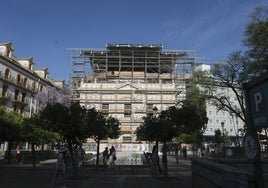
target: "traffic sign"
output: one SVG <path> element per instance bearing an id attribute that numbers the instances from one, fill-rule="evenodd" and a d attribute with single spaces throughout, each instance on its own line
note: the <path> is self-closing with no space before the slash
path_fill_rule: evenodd
<path id="1" fill-rule="evenodd" d="M 247 96 L 249 112 L 249 115 L 252 128 L 256 130 L 262 128 L 268 128 L 268 73 L 265 73 L 256 79 L 251 81 L 246 84 L 245 85 Z"/>

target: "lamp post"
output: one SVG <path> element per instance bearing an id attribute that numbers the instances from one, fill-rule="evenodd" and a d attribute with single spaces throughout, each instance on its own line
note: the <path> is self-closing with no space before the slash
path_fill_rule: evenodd
<path id="1" fill-rule="evenodd" d="M 223 155 L 225 158 L 225 144 L 224 131 L 224 122 L 222 121 L 221 123 L 222 131 L 223 145 Z"/>
<path id="2" fill-rule="evenodd" d="M 154 122 L 155 126 L 158 126 L 157 123 L 158 125 L 157 118 L 158 109 L 155 105 L 153 108 L 153 124 Z M 156 139 L 155 143 L 156 141 L 155 145 L 157 146 L 157 152 L 158 150 L 158 140 L 157 135 L 155 139 Z M 156 136 L 157 134 L 158 129 L 156 132 Z"/>

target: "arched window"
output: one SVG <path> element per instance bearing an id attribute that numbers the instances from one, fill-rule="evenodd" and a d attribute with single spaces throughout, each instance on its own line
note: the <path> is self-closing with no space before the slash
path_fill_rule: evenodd
<path id="1" fill-rule="evenodd" d="M 32 82 L 32 90 L 35 91 L 36 89 L 36 82 Z"/>
<path id="2" fill-rule="evenodd" d="M 17 81 L 16 79 L 17 84 L 20 84 L 21 82 L 21 75 L 19 73 L 17 76 Z"/>
<path id="3" fill-rule="evenodd" d="M 26 78 L 24 78 L 24 87 L 26 87 L 28 83 L 28 79 Z"/>
<path id="4" fill-rule="evenodd" d="M 4 79 L 5 77 L 5 79 L 9 79 L 10 77 L 10 70 L 7 68 L 5 71 Z"/>
<path id="5" fill-rule="evenodd" d="M 43 86 L 41 84 L 40 88 L 40 92 L 44 91 L 43 90 Z"/>

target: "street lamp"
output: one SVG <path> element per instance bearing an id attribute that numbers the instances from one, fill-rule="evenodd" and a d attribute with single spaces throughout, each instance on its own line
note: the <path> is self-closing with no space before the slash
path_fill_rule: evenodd
<path id="1" fill-rule="evenodd" d="M 224 134 L 224 122 L 222 120 L 221 124 L 222 130 L 222 137 Z"/>
<path id="2" fill-rule="evenodd" d="M 158 123 L 156 118 L 157 118 L 158 109 L 155 105 L 153 108 L 153 119 L 155 126 L 159 126 L 157 125 Z M 156 143 L 155 144 L 157 148 L 157 155 L 158 153 L 158 139 L 156 135 L 156 142 L 155 140 Z M 158 132 L 155 133 L 158 134 Z"/>
<path id="3" fill-rule="evenodd" d="M 224 131 L 224 122 L 222 121 L 221 123 L 222 131 L 223 145 L 223 155 L 225 158 L 225 144 Z"/>

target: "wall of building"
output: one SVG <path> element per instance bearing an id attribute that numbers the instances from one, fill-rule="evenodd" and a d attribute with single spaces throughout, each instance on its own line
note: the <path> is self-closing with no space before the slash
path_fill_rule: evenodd
<path id="1" fill-rule="evenodd" d="M 37 93 L 41 92 L 46 93 L 46 87 L 55 87 L 54 83 L 47 77 L 47 69 L 38 70 L 39 75 L 35 71 L 33 66 L 34 64 L 34 58 L 18 58 L 13 55 L 14 48 L 12 43 L 0 43 L 0 104 L 6 107 L 7 111 L 14 111 L 19 113 L 25 117 L 29 117 L 38 110 L 39 106 L 38 102 L 36 98 Z M 5 143 L 0 143 L 0 150 L 6 150 L 7 144 Z"/>

